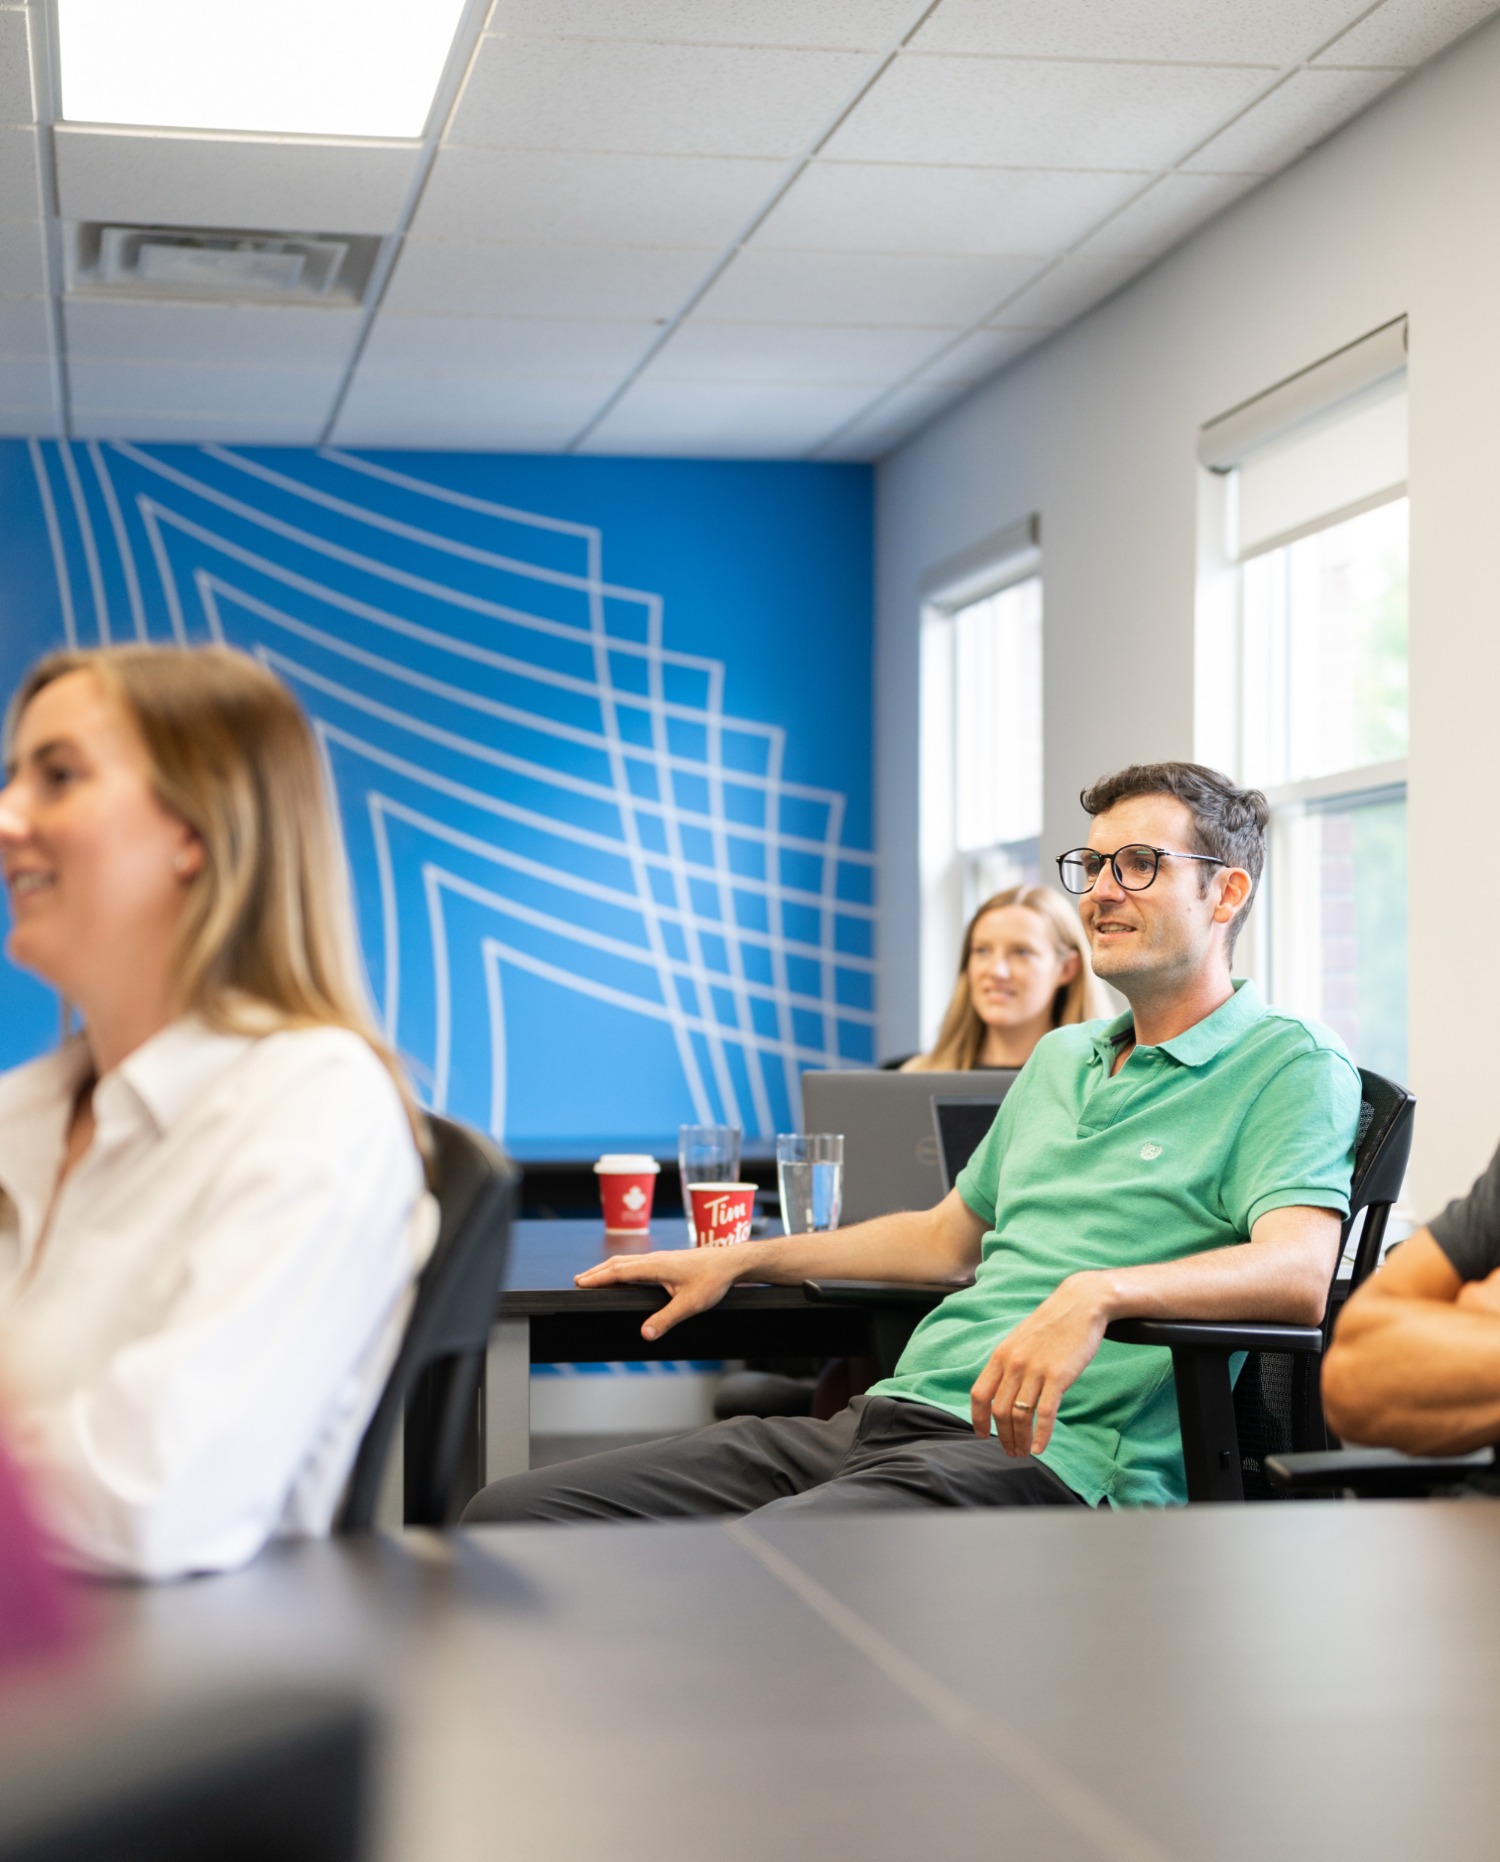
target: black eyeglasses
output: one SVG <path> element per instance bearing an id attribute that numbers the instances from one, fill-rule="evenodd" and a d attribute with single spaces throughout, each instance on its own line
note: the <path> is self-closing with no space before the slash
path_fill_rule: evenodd
<path id="1" fill-rule="evenodd" d="M 1115 879 L 1122 889 L 1136 891 L 1149 888 L 1157 876 L 1160 861 L 1168 857 L 1223 866 L 1229 863 L 1213 857 L 1176 852 L 1142 844 L 1131 844 L 1108 854 L 1085 848 L 1076 848 L 1056 858 L 1062 884 L 1072 894 L 1086 894 L 1091 890 L 1107 864 L 1111 867 Z"/>

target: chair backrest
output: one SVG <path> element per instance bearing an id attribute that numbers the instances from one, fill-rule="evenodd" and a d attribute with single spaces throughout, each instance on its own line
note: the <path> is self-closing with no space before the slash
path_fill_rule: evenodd
<path id="1" fill-rule="evenodd" d="M 432 1187 L 440 1208 L 440 1229 L 432 1254 L 418 1279 L 416 1296 L 398 1354 L 357 1454 L 339 1521 L 340 1533 L 371 1531 L 384 1471 L 406 1421 L 404 1481 L 406 1523 L 439 1526 L 448 1523 L 455 1506 L 454 1487 L 505 1265 L 520 1171 L 490 1140 L 464 1126 L 434 1115 L 429 1118 L 434 1149 Z"/>
<path id="2" fill-rule="evenodd" d="M 1268 1455 L 1327 1447 L 1319 1384 L 1320 1359 L 1315 1354 L 1250 1353 L 1235 1384 L 1235 1409 L 1246 1498 L 1279 1498 L 1261 1469 Z M 1341 1229 L 1340 1263 L 1360 1210 L 1366 1212 L 1349 1283 L 1358 1286 L 1376 1266 L 1391 1207 L 1400 1191 L 1411 1148 L 1416 1100 L 1404 1087 L 1361 1068 L 1361 1102 L 1350 1194 L 1350 1212 Z M 1324 1319 L 1325 1333 L 1331 1330 L 1335 1308 L 1331 1288 Z"/>

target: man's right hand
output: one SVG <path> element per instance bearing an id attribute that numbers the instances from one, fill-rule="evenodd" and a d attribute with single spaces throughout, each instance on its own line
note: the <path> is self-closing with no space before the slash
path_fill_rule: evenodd
<path id="1" fill-rule="evenodd" d="M 753 1244 L 619 1255 L 575 1276 L 579 1288 L 596 1288 L 622 1284 L 658 1284 L 671 1296 L 665 1306 L 650 1315 L 641 1328 L 643 1338 L 652 1342 L 686 1318 L 714 1306 L 751 1264 L 747 1257 Z"/>

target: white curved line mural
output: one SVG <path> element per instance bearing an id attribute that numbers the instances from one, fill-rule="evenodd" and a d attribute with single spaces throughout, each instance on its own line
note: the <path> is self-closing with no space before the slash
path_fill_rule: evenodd
<path id="1" fill-rule="evenodd" d="M 728 708 L 726 663 L 665 645 L 663 599 L 607 579 L 601 529 L 502 504 L 354 454 L 32 441 L 29 447 L 69 642 L 222 639 L 254 653 L 293 687 L 314 721 L 337 802 L 355 882 L 371 989 L 389 1035 L 407 1058 L 430 1104 L 482 1123 L 523 1150 L 669 1136 L 679 1119 L 730 1119 L 765 1137 L 796 1119 L 800 1069 L 869 1060 L 874 1037 L 872 855 L 844 844 L 845 794 L 787 780 L 785 731 Z"/>

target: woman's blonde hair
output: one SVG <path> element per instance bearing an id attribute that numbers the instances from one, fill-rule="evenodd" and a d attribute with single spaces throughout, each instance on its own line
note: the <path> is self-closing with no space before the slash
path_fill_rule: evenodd
<path id="1" fill-rule="evenodd" d="M 51 654 L 33 667 L 12 701 L 5 731 L 8 744 L 26 707 L 45 687 L 74 672 L 88 671 L 133 725 L 146 751 L 158 800 L 196 833 L 203 847 L 202 867 L 190 882 L 173 969 L 176 1013 L 196 1015 L 215 1030 L 259 1035 L 281 1028 L 334 1026 L 352 1030 L 368 1042 L 396 1082 L 422 1155 L 430 1154 L 425 1122 L 395 1056 L 377 1032 L 362 979 L 344 858 L 320 759 L 307 719 L 288 689 L 259 662 L 231 648 L 126 645 Z"/>
<path id="2" fill-rule="evenodd" d="M 978 1065 L 987 1030 L 971 998 L 968 970 L 977 925 L 989 912 L 1021 905 L 1046 920 L 1060 956 L 1075 952 L 1080 959 L 1076 975 L 1057 989 L 1052 1008 L 1052 1027 L 1094 1019 L 1110 1013 L 1101 985 L 1092 971 L 1087 943 L 1075 908 L 1059 893 L 1044 886 L 1020 885 L 1003 890 L 982 902 L 971 916 L 964 933 L 955 987 L 932 1051 L 907 1064 L 913 1070 L 969 1070 Z"/>

